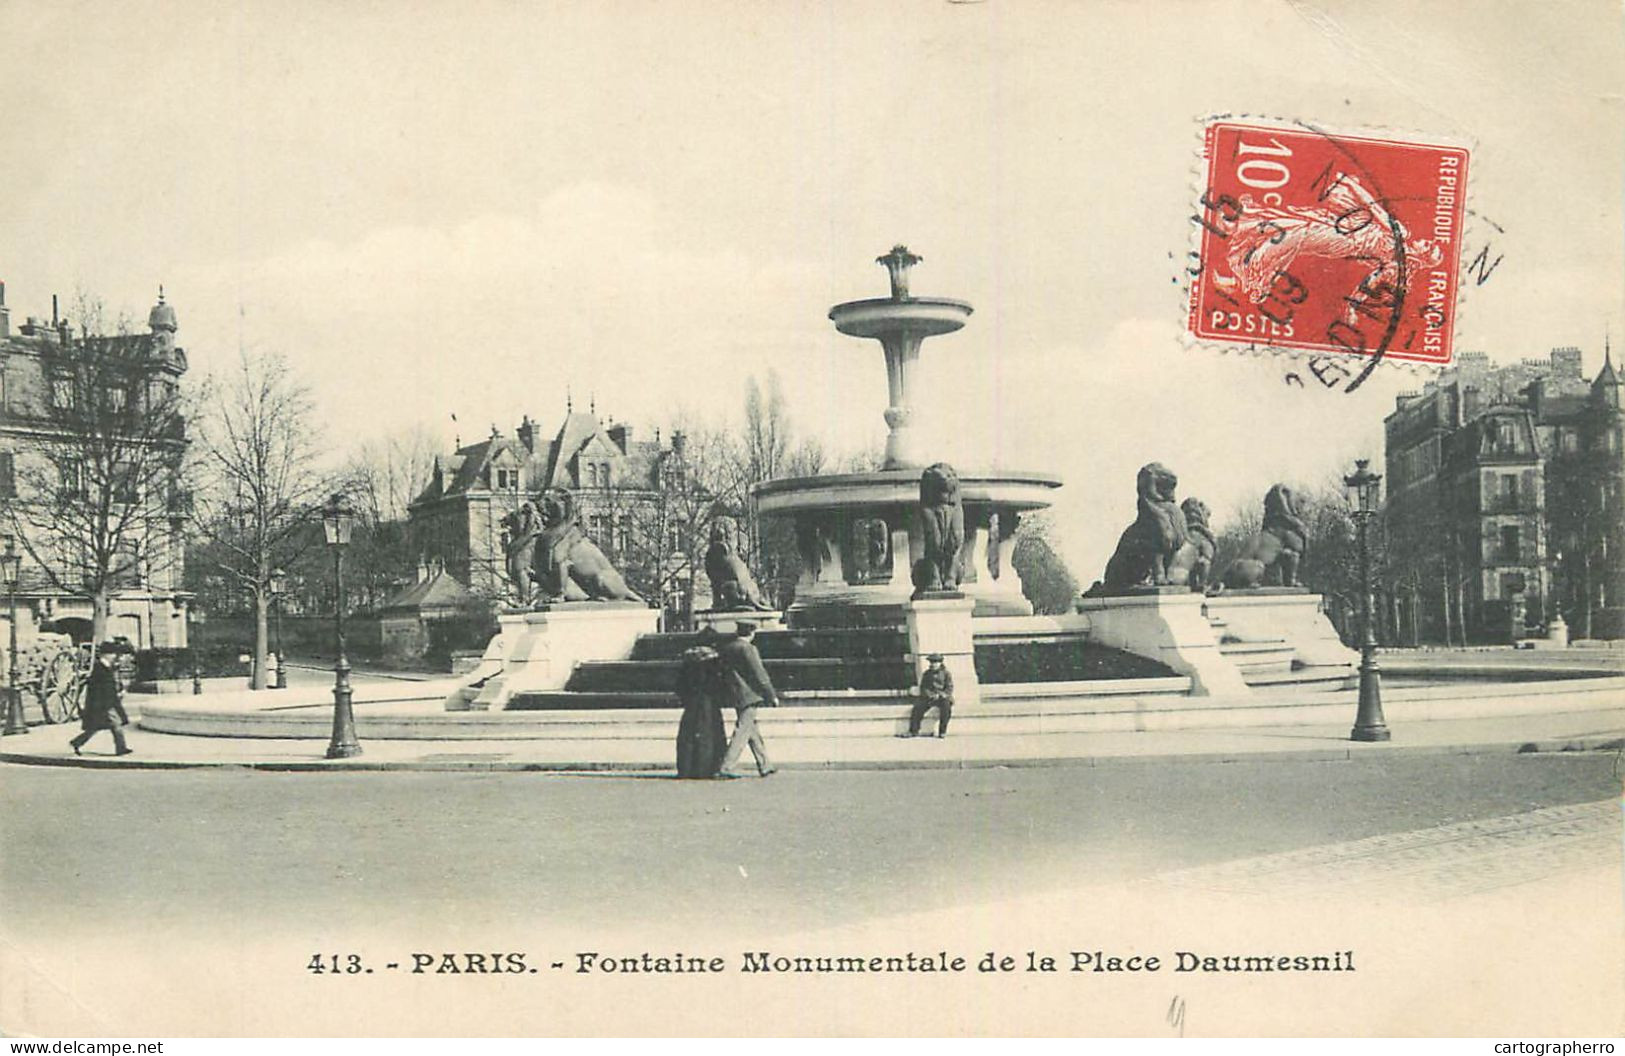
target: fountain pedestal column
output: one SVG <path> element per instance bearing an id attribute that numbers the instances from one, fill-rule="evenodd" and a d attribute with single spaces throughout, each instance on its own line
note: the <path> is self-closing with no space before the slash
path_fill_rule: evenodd
<path id="1" fill-rule="evenodd" d="M 976 604 L 973 598 L 955 592 L 943 592 L 907 602 L 905 611 L 910 657 L 915 667 L 915 686 L 927 667 L 927 656 L 940 653 L 953 680 L 955 706 L 975 705 L 980 699 L 979 680 L 975 669 L 972 615 Z"/>

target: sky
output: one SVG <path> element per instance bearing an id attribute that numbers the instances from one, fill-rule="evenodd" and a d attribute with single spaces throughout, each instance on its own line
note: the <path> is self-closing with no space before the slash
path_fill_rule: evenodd
<path id="1" fill-rule="evenodd" d="M 1457 346 L 1511 361 L 1578 344 L 1595 371 L 1606 331 L 1625 336 L 1625 122 L 1620 109 L 1625 47 L 1618 4 L 1207 2 L 1121 3 L 480 3 L 30 4 L 0 1 L 0 271 L 14 323 L 84 289 L 139 320 L 164 284 L 197 373 L 228 367 L 240 348 L 285 353 L 316 390 L 333 450 L 421 424 L 450 446 L 531 417 L 556 430 L 567 398 L 643 428 L 739 414 L 747 376 L 778 373 L 795 423 L 836 454 L 881 444 L 886 383 L 878 345 L 834 333 L 829 305 L 887 291 L 874 257 L 901 241 L 922 256 L 913 292 L 965 299 L 977 309 L 963 332 L 926 342 L 917 406 L 923 448 L 933 460 L 1051 471 L 1066 479 L 1055 509 L 1057 540 L 1082 581 L 1092 580 L 1134 510 L 1134 470 L 1161 460 L 1223 517 L 1279 481 L 1329 482 L 1357 457 L 1381 458 L 1381 417 L 1427 374 L 1387 365 L 1354 395 L 1286 385 L 1287 359 L 1184 344 L 1181 285 L 1204 116 L 1238 112 L 1471 144 L 1466 250 L 1502 261 L 1459 305 Z"/>

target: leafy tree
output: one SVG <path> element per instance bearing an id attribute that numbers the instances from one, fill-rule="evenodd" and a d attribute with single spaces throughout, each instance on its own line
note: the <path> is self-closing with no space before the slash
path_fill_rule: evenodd
<path id="1" fill-rule="evenodd" d="M 1078 582 L 1052 544 L 1053 522 L 1050 516 L 1046 513 L 1026 515 L 1018 525 L 1015 546 L 1011 559 L 1014 569 L 1021 578 L 1023 593 L 1032 604 L 1036 613 L 1050 615 L 1070 612 L 1079 588 Z"/>

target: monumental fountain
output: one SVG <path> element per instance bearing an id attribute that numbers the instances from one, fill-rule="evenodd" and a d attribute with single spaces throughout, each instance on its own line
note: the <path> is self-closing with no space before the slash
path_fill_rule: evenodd
<path id="1" fill-rule="evenodd" d="M 760 515 L 792 518 L 803 567 L 788 617 L 791 627 L 890 619 L 915 593 L 914 574 L 926 540 L 921 504 L 922 473 L 933 461 L 920 452 L 916 428 L 921 393 L 920 360 L 924 340 L 960 331 L 972 315 L 973 306 L 960 300 L 912 296 L 909 286 L 911 268 L 923 260 L 900 245 L 876 260 L 889 270 L 891 296 L 845 302 L 830 308 L 829 317 L 841 334 L 878 341 L 884 352 L 889 402 L 883 415 L 888 427 L 884 464 L 879 471 L 768 481 L 754 489 Z M 1061 480 L 1048 474 L 961 467 L 954 474 L 964 522 L 959 589 L 973 601 L 975 616 L 1032 614 L 1012 559 L 1021 516 L 1048 507 Z"/>
<path id="2" fill-rule="evenodd" d="M 964 329 L 973 309 L 962 301 L 911 295 L 909 270 L 921 260 L 900 245 L 879 259 L 891 276 L 891 296 L 839 303 L 828 314 L 839 332 L 882 345 L 888 386 L 886 458 L 878 471 L 769 481 L 754 491 L 759 514 L 792 522 L 804 570 L 787 612 L 772 611 L 741 558 L 734 523 L 717 518 L 705 562 L 714 602 L 701 621 L 709 629 L 749 620 L 765 627 L 756 640 L 784 704 L 763 718 L 770 738 L 802 743 L 801 763 L 836 766 L 878 759 L 874 739 L 904 732 L 925 656 L 942 652 L 954 677 L 957 701 L 951 750 L 972 758 L 1043 757 L 1045 735 L 1331 721 L 1355 714 L 1346 684 L 1353 654 L 1338 642 L 1315 595 L 1295 581 L 1305 542 L 1289 489 L 1277 486 L 1265 497 L 1262 529 L 1229 567 L 1219 570 L 1203 503 L 1177 494 L 1178 476 L 1164 464 L 1151 461 L 1129 482 L 1089 481 L 1090 497 L 1099 508 L 1136 512 L 1099 581 L 1064 614 L 1032 614 L 1013 560 L 1020 518 L 1048 506 L 1060 480 L 1050 475 L 944 464 L 925 449 L 916 431 L 922 345 Z M 581 527 L 567 492 L 547 492 L 510 524 L 513 566 L 535 594 L 512 599 L 477 671 L 441 682 L 368 684 L 355 689 L 361 739 L 544 739 L 559 766 L 670 766 L 678 659 L 698 633 L 657 631 L 657 611 L 634 595 Z M 1510 654 L 1481 669 L 1442 670 L 1425 656 L 1408 664 L 1417 684 L 1384 694 L 1389 721 L 1615 707 L 1624 678 L 1604 664 L 1562 673 L 1586 678 L 1501 685 L 1508 674 L 1549 679 L 1566 664 Z M 250 693 L 158 698 L 143 704 L 143 727 L 183 735 L 326 738 L 331 699 L 315 688 L 308 698 Z M 1449 677 L 1467 673 L 1481 681 L 1452 687 Z"/>

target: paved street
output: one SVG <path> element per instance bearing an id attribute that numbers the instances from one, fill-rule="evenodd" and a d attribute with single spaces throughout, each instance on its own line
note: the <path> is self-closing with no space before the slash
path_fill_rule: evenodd
<path id="1" fill-rule="evenodd" d="M 1470 756 L 1389 756 L 1347 762 L 1129 763 L 1112 767 L 966 771 L 783 773 L 771 779 L 689 783 L 656 776 L 403 773 L 278 774 L 235 770 L 122 772 L 9 766 L 0 771 L 0 883 L 9 930 L 47 934 L 62 906 L 109 920 L 239 927 L 245 914 L 270 926 L 307 918 L 314 904 L 342 919 L 440 921 L 550 918 L 585 927 L 705 919 L 733 896 L 730 924 L 829 927 L 908 908 L 921 910 L 1071 886 L 1198 870 L 1166 881 L 1190 884 L 1219 862 L 1301 853 L 1308 849 L 1605 800 L 1618 795 L 1617 758 L 1609 752 Z M 1550 854 L 1516 837 L 1526 831 L 1538 845 L 1542 827 L 1496 823 L 1459 835 L 1499 839 L 1476 849 L 1482 863 L 1509 849 L 1521 852 L 1514 869 L 1491 886 L 1608 860 L 1595 854 Z M 1556 835 L 1593 836 L 1611 808 L 1584 807 L 1578 815 L 1539 819 L 1557 825 Z M 1407 861 L 1461 860 L 1459 838 L 1406 841 Z M 1252 873 L 1326 866 L 1323 858 L 1248 867 Z M 1387 844 L 1348 853 L 1368 861 Z"/>

